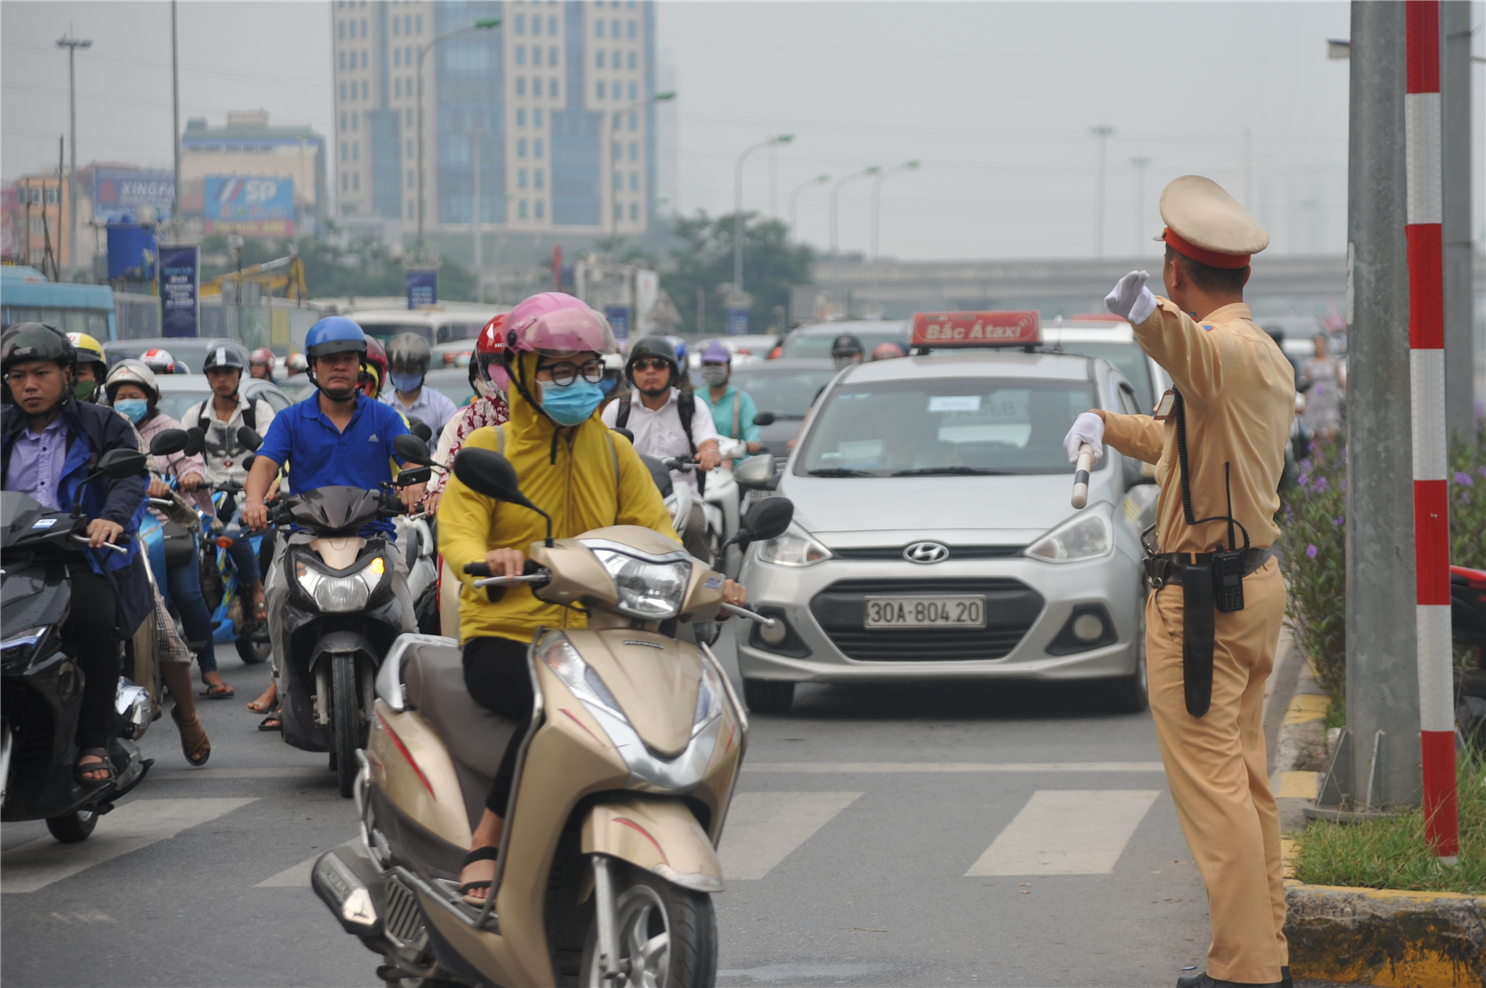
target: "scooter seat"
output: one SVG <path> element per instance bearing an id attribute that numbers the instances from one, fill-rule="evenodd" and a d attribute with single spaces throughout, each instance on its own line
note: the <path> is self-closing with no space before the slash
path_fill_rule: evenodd
<path id="1" fill-rule="evenodd" d="M 461 652 L 456 646 L 421 644 L 412 647 L 403 667 L 404 692 L 408 700 L 431 724 L 445 744 L 455 762 L 488 780 L 495 776 L 506 747 L 518 724 L 513 720 L 496 714 L 474 702 L 465 686 Z"/>

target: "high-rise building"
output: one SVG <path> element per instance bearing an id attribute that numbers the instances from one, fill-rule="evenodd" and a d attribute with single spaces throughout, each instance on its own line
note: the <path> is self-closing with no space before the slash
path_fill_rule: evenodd
<path id="1" fill-rule="evenodd" d="M 471 0 L 437 3 L 430 0 L 333 0 L 336 133 L 336 192 L 339 215 L 399 218 L 408 232 L 418 223 L 417 118 L 419 50 L 427 49 L 423 61 L 423 197 L 425 230 L 468 229 L 475 217 L 475 167 L 478 160 L 481 223 L 530 232 L 640 233 L 648 226 L 656 207 L 654 0 Z M 499 28 L 475 29 L 475 22 L 500 17 Z"/>

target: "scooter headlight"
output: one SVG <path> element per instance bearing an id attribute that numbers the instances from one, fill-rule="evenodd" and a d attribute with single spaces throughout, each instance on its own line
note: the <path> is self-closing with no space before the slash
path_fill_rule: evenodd
<path id="1" fill-rule="evenodd" d="M 662 562 L 643 559 L 611 549 L 592 548 L 593 552 L 614 581 L 618 597 L 616 609 L 627 616 L 644 620 L 665 620 L 676 616 L 684 599 L 691 573 L 690 558 Z"/>
<path id="2" fill-rule="evenodd" d="M 332 613 L 352 612 L 364 609 L 372 594 L 381 583 L 386 570 L 386 560 L 380 555 L 375 557 L 359 571 L 349 576 L 332 576 L 307 565 L 303 560 L 295 561 L 295 575 L 298 583 L 323 612 Z"/>

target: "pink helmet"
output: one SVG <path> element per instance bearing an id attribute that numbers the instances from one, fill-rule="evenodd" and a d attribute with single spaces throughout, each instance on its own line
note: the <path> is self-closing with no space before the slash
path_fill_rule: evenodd
<path id="1" fill-rule="evenodd" d="M 531 296 L 517 305 L 506 319 L 506 353 L 508 361 L 521 352 L 535 352 L 551 356 L 562 356 L 583 351 L 593 351 L 602 355 L 616 351 L 615 337 L 606 319 L 577 298 L 563 293 L 548 292 Z"/>

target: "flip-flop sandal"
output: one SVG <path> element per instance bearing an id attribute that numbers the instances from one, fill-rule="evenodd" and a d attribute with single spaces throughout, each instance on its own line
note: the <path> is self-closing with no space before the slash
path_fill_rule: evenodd
<path id="1" fill-rule="evenodd" d="M 180 706 L 172 706 L 171 715 L 180 731 L 182 752 L 189 764 L 193 767 L 203 767 L 209 759 L 211 752 L 211 747 L 208 735 L 200 721 L 199 717 L 193 718 L 200 733 L 200 740 L 195 744 L 188 743 L 186 736 L 187 724 L 183 721 Z"/>
<path id="2" fill-rule="evenodd" d="M 266 714 L 271 712 L 277 708 L 277 701 L 265 705 L 256 699 L 247 703 L 246 707 L 251 713 L 258 714 Z"/>
<path id="3" fill-rule="evenodd" d="M 282 723 L 280 713 L 277 711 L 269 714 L 259 725 L 257 729 L 261 732 L 275 732 L 282 731 Z"/>
<path id="4" fill-rule="evenodd" d="M 204 698 L 216 700 L 229 699 L 235 696 L 235 689 L 229 685 L 223 684 L 219 685 L 206 683 L 207 689 L 199 692 L 198 696 Z"/>
<path id="5" fill-rule="evenodd" d="M 75 780 L 82 785 L 94 785 L 107 783 L 113 781 L 114 777 L 113 765 L 105 748 L 94 747 L 83 749 L 79 752 L 79 759 L 90 756 L 97 757 L 102 761 L 85 763 L 79 762 L 75 767 Z M 107 773 L 106 777 L 101 779 L 90 779 L 83 777 L 87 774 L 100 771 Z"/>
<path id="6" fill-rule="evenodd" d="M 461 895 L 464 902 L 472 906 L 483 908 L 487 903 L 489 897 L 474 897 L 467 893 L 479 889 L 491 889 L 493 885 L 493 880 L 486 880 L 463 883 L 456 889 Z M 462 860 L 462 867 L 483 860 L 498 861 L 499 848 L 490 846 L 484 846 L 473 850 Z"/>

